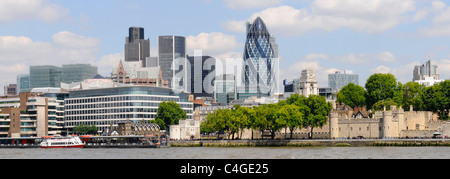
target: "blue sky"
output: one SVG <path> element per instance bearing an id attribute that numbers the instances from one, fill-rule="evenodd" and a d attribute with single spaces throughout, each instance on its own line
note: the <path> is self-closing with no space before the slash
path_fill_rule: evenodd
<path id="1" fill-rule="evenodd" d="M 112 70 L 112 63 L 116 63 L 123 58 L 124 41 L 130 26 L 145 27 L 145 36 L 151 40 L 151 56 L 157 56 L 157 37 L 161 35 L 178 35 L 187 37 L 188 54 L 195 50 L 203 50 L 204 54 L 223 59 L 241 57 L 245 40 L 245 21 L 252 21 L 258 16 L 262 17 L 272 35 L 276 37 L 279 45 L 280 67 L 280 80 L 299 78 L 302 69 L 310 68 L 315 70 L 320 87 L 326 87 L 328 83 L 327 74 L 339 70 L 350 70 L 360 75 L 360 85 L 364 86 L 366 80 L 372 73 L 393 73 L 401 83 L 411 81 L 414 66 L 429 60 L 440 66 L 441 79 L 450 79 L 450 1 L 432 0 L 248 0 L 167 0 L 163 1 L 151 0 L 102 0 L 84 1 L 62 0 L 0 0 L 0 75 L 3 83 L 15 83 L 16 75 L 28 73 L 29 65 L 58 65 L 76 63 L 89 63 L 99 67 L 99 73 L 106 76 Z"/>

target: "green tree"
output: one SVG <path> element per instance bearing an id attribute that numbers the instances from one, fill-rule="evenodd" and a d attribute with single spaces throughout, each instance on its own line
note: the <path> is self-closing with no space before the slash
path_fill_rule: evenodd
<path id="1" fill-rule="evenodd" d="M 365 85 L 366 93 L 365 92 L 366 101 L 368 109 L 371 109 L 373 105 L 377 102 L 381 100 L 384 100 L 389 98 L 394 99 L 396 90 L 397 88 L 397 82 L 395 77 L 391 74 L 374 74 L 370 76 Z"/>
<path id="2" fill-rule="evenodd" d="M 358 85 L 352 84 L 354 83 L 349 83 L 349 84 L 343 87 L 337 94 L 337 102 L 346 104 L 347 105 L 353 108 L 359 106 L 364 106 L 366 103 L 365 95 L 365 91 L 364 88 Z"/>
<path id="3" fill-rule="evenodd" d="M 421 110 L 423 109 L 423 105 L 422 99 L 423 93 L 425 89 L 425 86 L 420 84 L 416 82 L 409 82 L 404 85 L 403 86 L 402 90 L 403 102 L 403 109 L 407 111 L 411 110 L 410 109 L 410 105 L 412 105 L 414 110 Z"/>
<path id="4" fill-rule="evenodd" d="M 438 114 L 440 120 L 447 120 L 449 119 L 450 99 L 450 80 L 446 80 L 444 81 L 439 83 L 432 86 L 426 88 L 424 92 L 422 97 L 423 103 L 425 110 L 428 110 Z"/>
<path id="5" fill-rule="evenodd" d="M 94 125 L 89 125 L 81 124 L 77 126 L 76 125 L 73 129 L 73 132 L 76 134 L 97 134 L 98 132 L 98 128 Z"/>
<path id="6" fill-rule="evenodd" d="M 309 109 L 310 113 L 305 115 L 305 121 L 304 125 L 310 127 L 311 129 L 310 134 L 310 138 L 313 138 L 313 129 L 316 127 L 323 127 L 327 120 L 332 108 L 332 106 L 330 102 L 326 102 L 326 98 L 322 96 L 316 95 L 312 95 L 307 98 L 307 102 L 306 104 Z"/>
<path id="7" fill-rule="evenodd" d="M 277 123 L 278 123 L 285 127 L 285 129 L 289 128 L 290 130 L 290 137 L 292 140 L 293 135 L 293 131 L 298 128 L 302 128 L 303 126 L 303 113 L 300 112 L 300 107 L 296 105 L 292 104 L 287 104 L 282 106 L 281 106 L 279 110 L 276 113 L 277 119 Z M 286 139 L 286 134 L 285 137 Z"/>
<path id="8" fill-rule="evenodd" d="M 313 138 L 313 129 L 317 127 L 323 127 L 327 120 L 330 112 L 331 112 L 332 106 L 330 102 L 326 102 L 326 98 L 322 96 L 316 95 L 310 95 L 307 99 L 304 95 L 293 94 L 285 101 L 289 104 L 293 104 L 298 106 L 301 113 L 304 115 L 303 120 L 303 127 L 311 127 L 309 138 Z"/>
<path id="9" fill-rule="evenodd" d="M 275 133 L 279 131 L 285 123 L 280 123 L 280 121 L 277 122 L 277 119 L 276 112 L 278 109 L 278 105 L 276 104 L 265 104 L 259 106 L 255 108 L 255 120 L 256 118 L 255 124 L 256 128 L 260 129 L 261 132 L 264 132 L 265 130 L 269 130 L 271 134 L 271 138 L 274 139 L 275 135 Z"/>
<path id="10" fill-rule="evenodd" d="M 187 117 L 186 112 L 182 109 L 181 109 L 180 105 L 173 101 L 167 101 L 169 102 L 164 102 L 160 103 L 155 121 L 159 126 L 160 126 L 161 130 L 165 130 L 169 128 L 170 125 L 175 125 L 179 124 L 179 120 L 182 119 L 186 119 Z"/>
<path id="11" fill-rule="evenodd" d="M 388 99 L 382 100 L 379 101 L 374 104 L 372 108 L 374 112 L 375 111 L 383 111 L 386 107 L 386 110 L 390 110 L 390 106 L 394 105 L 397 106 L 397 104 L 393 99 L 389 98 Z"/>
<path id="12" fill-rule="evenodd" d="M 231 110 L 227 109 L 220 109 L 218 110 L 217 110 L 213 113 L 209 113 L 206 118 L 207 120 L 201 124 L 201 127 L 205 129 L 202 130 L 209 131 L 214 131 L 218 133 L 222 131 L 226 132 L 229 130 L 229 126 Z"/>

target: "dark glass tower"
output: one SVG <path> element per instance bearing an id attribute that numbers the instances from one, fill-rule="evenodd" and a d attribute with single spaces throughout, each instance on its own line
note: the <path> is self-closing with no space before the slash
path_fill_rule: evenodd
<path id="1" fill-rule="evenodd" d="M 275 42 L 275 38 L 271 36 L 265 24 L 261 18 L 257 17 L 255 21 L 251 24 L 247 22 L 247 37 L 243 57 L 244 61 L 243 78 L 245 85 L 245 89 L 246 93 L 253 93 L 259 96 L 267 94 L 274 93 L 278 91 L 277 67 L 278 63 L 277 54 L 278 46 Z M 255 92 L 250 92 L 253 90 Z"/>
<path id="2" fill-rule="evenodd" d="M 140 61 L 144 64 L 142 65 L 145 66 L 145 61 L 146 57 L 150 57 L 150 40 L 145 40 L 144 37 L 144 28 L 140 27 L 130 27 L 129 30 L 129 35 L 126 39 L 125 46 L 125 61 Z"/>
<path id="3" fill-rule="evenodd" d="M 161 67 L 162 75 L 163 79 L 168 81 L 169 83 L 169 87 L 173 88 L 175 86 L 173 83 L 173 79 L 175 75 L 175 71 L 174 69 L 175 65 L 180 65 L 178 64 L 174 64 L 174 60 L 178 58 L 186 58 L 186 42 L 185 37 L 179 36 L 159 36 L 158 40 L 159 60 L 159 64 Z"/>

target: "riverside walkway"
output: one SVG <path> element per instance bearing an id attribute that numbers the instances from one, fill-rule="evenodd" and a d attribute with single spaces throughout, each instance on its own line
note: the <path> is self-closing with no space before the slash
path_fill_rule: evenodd
<path id="1" fill-rule="evenodd" d="M 320 147 L 349 146 L 450 146 L 450 139 L 312 139 L 290 140 L 280 140 L 274 139 L 276 140 L 193 140 L 175 141 L 171 141 L 171 147 L 239 147 L 280 147 L 284 146 L 293 147 Z"/>
<path id="2" fill-rule="evenodd" d="M 404 147 L 413 146 L 450 146 L 450 139 L 437 139 L 428 138 L 424 139 L 310 139 L 288 140 L 277 139 L 273 140 L 269 139 L 255 140 L 177 140 L 171 140 L 169 146 L 162 145 L 161 147 L 337 147 L 335 146 L 343 147 L 347 146 L 352 147 L 375 146 L 406 146 Z M 41 138 L 0 138 L 0 148 L 39 148 L 39 142 L 42 141 Z M 160 147 L 155 145 L 148 145 L 135 141 L 130 141 L 118 143 L 114 143 L 101 141 L 93 142 L 89 141 L 85 147 L 86 148 L 151 148 Z M 99 138 L 106 138 L 104 137 L 96 137 Z"/>

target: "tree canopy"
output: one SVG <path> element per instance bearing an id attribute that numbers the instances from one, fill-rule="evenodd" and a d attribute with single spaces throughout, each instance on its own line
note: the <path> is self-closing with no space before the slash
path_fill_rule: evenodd
<path id="1" fill-rule="evenodd" d="M 349 83 L 349 84 L 343 87 L 337 94 L 337 102 L 339 103 L 343 103 L 353 108 L 358 106 L 362 106 L 366 105 L 365 91 L 364 88 L 358 85 L 352 84 L 354 83 Z"/>
<path id="2" fill-rule="evenodd" d="M 97 134 L 98 132 L 98 128 L 94 125 L 89 125 L 81 124 L 77 126 L 76 125 L 73 129 L 73 132 L 76 134 Z"/>
<path id="3" fill-rule="evenodd" d="M 374 74 L 370 76 L 365 85 L 366 92 L 365 95 L 366 100 L 367 108 L 371 109 L 373 105 L 377 102 L 381 100 L 384 100 L 389 98 L 394 99 L 395 95 L 395 92 L 397 88 L 397 81 L 394 75 L 390 74 L 383 74 L 377 73 L 379 74 Z"/>
<path id="4" fill-rule="evenodd" d="M 169 128 L 170 125 L 175 125 L 179 124 L 179 120 L 181 119 L 185 119 L 188 117 L 187 116 L 186 112 L 182 109 L 181 109 L 180 105 L 173 101 L 164 102 L 165 102 L 160 103 L 155 121 L 159 126 L 160 126 L 161 130 L 165 130 Z"/>
<path id="5" fill-rule="evenodd" d="M 235 106 L 231 109 L 221 109 L 209 114 L 206 121 L 201 124 L 202 131 L 223 131 L 229 133 L 231 138 L 235 140 L 235 134 L 241 132 L 245 129 L 258 130 L 262 132 L 266 131 L 270 131 L 272 140 L 275 136 L 275 133 L 283 129 L 290 129 L 290 138 L 292 138 L 294 130 L 305 127 L 311 127 L 311 134 L 314 127 L 321 127 L 326 123 L 327 117 L 331 110 L 331 103 L 326 102 L 325 97 L 312 95 L 308 98 L 294 94 L 286 100 L 275 104 L 265 104 L 251 108 L 238 106 Z"/>

